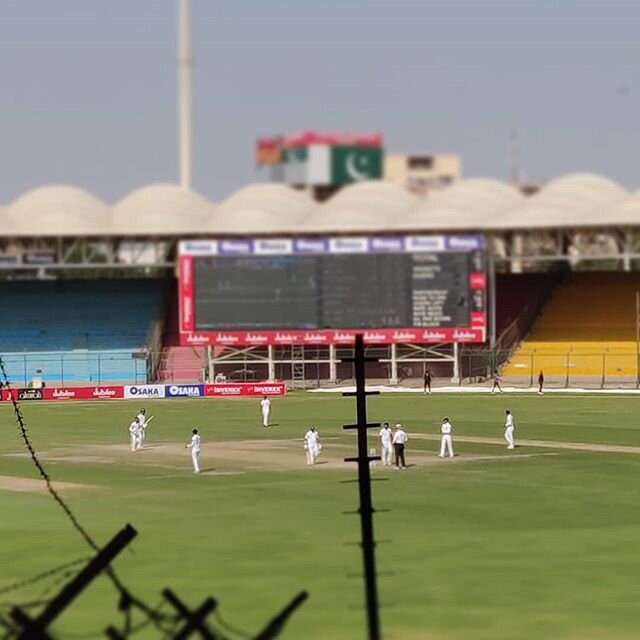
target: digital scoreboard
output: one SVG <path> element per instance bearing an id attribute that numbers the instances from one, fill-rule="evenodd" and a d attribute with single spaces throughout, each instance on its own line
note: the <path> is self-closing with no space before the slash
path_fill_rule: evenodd
<path id="1" fill-rule="evenodd" d="M 283 344 L 350 344 L 356 332 L 364 333 L 365 342 L 371 344 L 407 343 L 484 342 L 486 329 L 486 283 L 483 239 L 479 236 L 419 236 L 385 237 L 378 236 L 293 239 L 240 239 L 183 241 L 179 248 L 180 342 L 186 345 L 203 344 L 241 346 Z"/>

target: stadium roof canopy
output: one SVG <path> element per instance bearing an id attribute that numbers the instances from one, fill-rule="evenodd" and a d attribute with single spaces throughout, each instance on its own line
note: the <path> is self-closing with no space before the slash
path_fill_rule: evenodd
<path id="1" fill-rule="evenodd" d="M 570 174 L 550 182 L 534 195 L 527 198 L 511 186 L 495 180 L 483 179 L 462 180 L 428 198 L 420 198 L 397 186 L 382 182 L 364 182 L 349 186 L 324 203 L 316 203 L 305 193 L 279 184 L 254 184 L 239 190 L 217 204 L 196 193 L 171 184 L 156 184 L 136 190 L 113 205 L 108 205 L 88 192 L 69 186 L 49 186 L 30 191 L 6 206 L 0 205 L 0 227 L 4 237 L 78 237 L 101 236 L 136 237 L 144 236 L 237 235 L 421 232 L 506 231 L 515 230 L 611 227 L 640 227 L 640 191 L 631 193 L 605 177 L 591 174 Z"/>

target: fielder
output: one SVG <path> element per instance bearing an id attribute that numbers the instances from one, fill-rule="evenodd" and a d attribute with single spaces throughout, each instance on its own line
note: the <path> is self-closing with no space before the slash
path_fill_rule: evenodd
<path id="1" fill-rule="evenodd" d="M 509 449 L 515 449 L 514 436 L 514 428 L 515 428 L 513 416 L 509 410 L 506 410 L 505 415 L 505 431 L 504 436 L 508 446 L 506 447 Z"/>
<path id="2" fill-rule="evenodd" d="M 304 448 L 306 453 L 307 463 L 309 465 L 315 465 L 318 456 L 321 450 L 321 446 L 319 442 L 319 434 L 314 425 L 306 433 L 304 437 Z"/>
<path id="3" fill-rule="evenodd" d="M 446 458 L 445 452 L 447 452 L 452 459 L 454 456 L 452 444 L 452 438 L 451 434 L 452 430 L 452 426 L 449 420 L 449 418 L 445 417 L 441 425 L 441 444 L 439 456 L 441 458 Z"/>
<path id="4" fill-rule="evenodd" d="M 270 413 L 271 403 L 267 396 L 265 395 L 260 403 L 262 418 L 263 427 L 269 427 L 269 417 Z"/>
<path id="5" fill-rule="evenodd" d="M 393 435 L 388 422 L 385 422 L 379 434 L 381 442 L 381 461 L 384 466 L 388 466 L 392 464 L 392 449 L 393 451 L 392 443 Z"/>
<path id="6" fill-rule="evenodd" d="M 191 442 L 184 446 L 191 449 L 191 453 L 193 468 L 193 473 L 200 473 L 199 459 L 201 443 L 201 438 L 198 433 L 198 429 L 193 428 L 192 433 Z"/>
<path id="7" fill-rule="evenodd" d="M 137 417 L 129 424 L 129 429 L 131 445 L 131 451 L 133 452 L 140 448 L 140 425 Z"/>

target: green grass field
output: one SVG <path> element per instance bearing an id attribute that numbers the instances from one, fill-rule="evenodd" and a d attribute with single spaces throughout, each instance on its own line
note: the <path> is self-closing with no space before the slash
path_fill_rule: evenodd
<path id="1" fill-rule="evenodd" d="M 369 399 L 369 420 L 403 422 L 409 434 L 408 471 L 374 468 L 373 476 L 390 480 L 373 484 L 375 507 L 391 510 L 376 516 L 377 549 L 383 637 L 389 639 L 577 640 L 637 638 L 637 594 L 640 588 L 640 430 L 637 424 L 639 398 L 605 396 L 433 396 L 389 394 Z M 64 493 L 81 521 L 101 545 L 129 521 L 140 535 L 113 565 L 133 592 L 155 605 L 168 585 L 193 606 L 211 594 L 219 600 L 223 619 L 249 633 L 254 633 L 300 589 L 308 589 L 310 598 L 288 623 L 282 639 L 350 639 L 366 637 L 360 551 L 358 517 L 342 513 L 357 508 L 357 484 L 340 482 L 355 477 L 355 466 L 338 462 L 355 451 L 355 438 L 340 427 L 355 420 L 355 400 L 334 395 L 297 393 L 273 402 L 272 428 L 261 428 L 257 400 L 164 400 L 145 404 L 156 419 L 149 428 L 145 451 L 129 453 L 127 424 L 140 407 L 139 402 L 70 403 L 24 403 L 22 408 L 33 440 L 55 481 L 88 485 Z M 43 493 L 7 489 L 15 479 L 38 477 L 24 451 L 9 405 L 0 406 L 0 516 L 0 587 L 91 552 L 53 501 Z M 116 592 L 103 576 L 54 625 L 60 638 L 77 637 L 102 630 L 115 617 Z M 441 417 L 449 415 L 454 426 L 455 461 L 436 459 L 437 442 L 420 436 L 436 433 Z M 311 422 L 318 427 L 324 447 L 321 465 L 307 469 L 300 439 Z M 189 453 L 181 447 L 195 425 L 203 434 L 202 476 L 191 474 Z M 508 452 L 501 439 L 504 408 L 516 415 L 516 440 L 538 441 Z M 0 596 L 3 604 L 39 598 L 47 582 Z M 619 445 L 608 451 L 589 451 L 589 444 Z M 158 637 L 152 629 L 144 629 L 138 637 Z M 585 443 L 582 449 L 567 449 L 563 443 Z M 455 440 L 463 436 L 484 442 Z"/>

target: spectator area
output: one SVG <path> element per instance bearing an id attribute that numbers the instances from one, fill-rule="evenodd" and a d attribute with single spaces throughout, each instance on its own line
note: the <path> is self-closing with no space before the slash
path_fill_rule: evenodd
<path id="1" fill-rule="evenodd" d="M 57 384 L 76 382 L 101 383 L 125 380 L 143 380 L 146 374 L 146 365 L 143 360 L 134 360 L 131 354 L 144 348 L 153 325 L 162 316 L 165 284 L 163 280 L 147 279 L 97 280 L 0 281 L 0 309 L 3 313 L 0 328 L 0 351 L 16 384 L 25 384 L 41 368 L 45 382 Z"/>
<path id="2" fill-rule="evenodd" d="M 557 288 L 533 325 L 531 332 L 521 344 L 503 371 L 506 376 L 537 376 L 541 369 L 546 376 L 575 377 L 636 378 L 638 371 L 636 332 L 636 292 L 640 290 L 640 273 L 593 272 L 572 274 Z"/>

